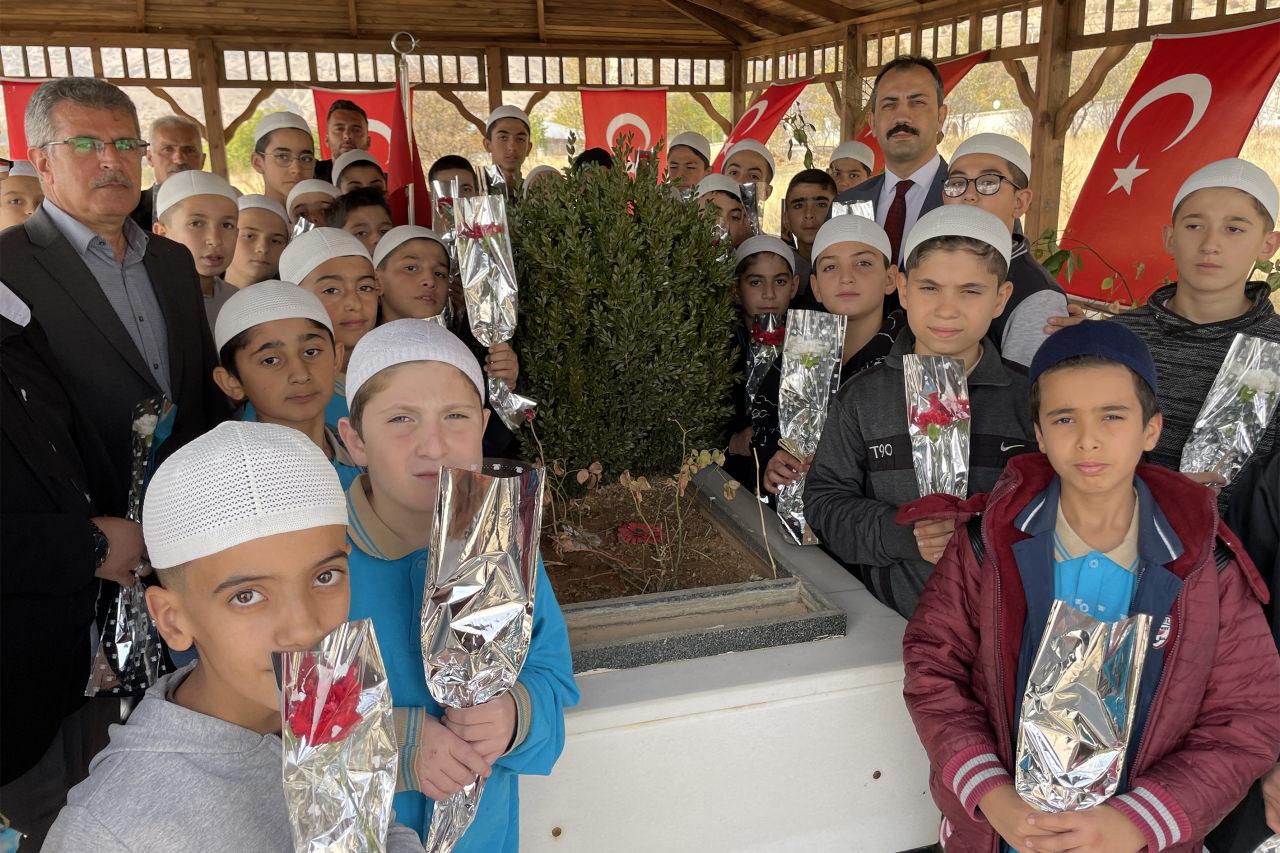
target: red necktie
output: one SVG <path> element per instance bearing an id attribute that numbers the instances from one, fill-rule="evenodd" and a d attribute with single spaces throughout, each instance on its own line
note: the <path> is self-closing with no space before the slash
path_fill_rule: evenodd
<path id="1" fill-rule="evenodd" d="M 893 253 L 893 259 L 897 262 L 904 230 L 906 215 L 906 194 L 913 185 L 913 181 L 908 179 L 899 181 L 895 188 L 895 196 L 887 212 L 884 227 L 888 235 Z"/>

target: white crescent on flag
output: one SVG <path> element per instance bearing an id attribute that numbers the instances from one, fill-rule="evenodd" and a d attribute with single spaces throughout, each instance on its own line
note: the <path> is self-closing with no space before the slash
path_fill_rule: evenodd
<path id="1" fill-rule="evenodd" d="M 638 148 L 645 149 L 650 148 L 652 143 L 650 129 L 646 121 L 641 117 L 633 113 L 620 113 L 613 118 L 607 126 L 606 137 L 612 145 L 615 141 L 615 137 L 618 131 L 627 126 L 633 126 L 640 130 L 643 135 L 643 145 Z"/>
<path id="2" fill-rule="evenodd" d="M 1162 98 L 1176 94 L 1186 95 L 1192 102 L 1192 113 L 1180 134 L 1161 150 L 1166 151 L 1181 141 L 1195 128 L 1206 112 L 1212 97 L 1212 84 L 1208 78 L 1200 74 L 1185 74 L 1167 80 L 1151 89 L 1135 103 L 1123 120 L 1119 128 L 1116 140 L 1116 150 L 1121 151 L 1126 130 L 1132 121 L 1144 109 Z"/>
<path id="3" fill-rule="evenodd" d="M 769 105 L 767 99 L 762 98 L 745 111 L 739 122 L 743 135 L 754 127 L 762 118 Z M 755 113 L 749 123 L 743 123 L 751 113 Z"/>
<path id="4" fill-rule="evenodd" d="M 368 132 L 371 134 L 376 134 L 383 137 L 390 146 L 391 140 L 391 129 L 389 125 L 382 121 L 373 118 L 369 118 L 368 123 Z"/>

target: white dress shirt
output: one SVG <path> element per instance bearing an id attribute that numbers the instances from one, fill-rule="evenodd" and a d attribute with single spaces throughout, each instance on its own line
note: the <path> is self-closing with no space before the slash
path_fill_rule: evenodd
<path id="1" fill-rule="evenodd" d="M 903 180 L 912 180 L 914 185 L 906 192 L 906 215 L 903 232 L 904 238 L 909 233 L 921 214 L 923 205 L 929 190 L 935 179 L 942 162 L 940 155 L 936 155 L 913 173 L 904 177 L 897 176 L 886 166 L 884 180 L 875 212 L 877 224 L 884 226 L 889 208 L 895 196 L 897 184 Z"/>

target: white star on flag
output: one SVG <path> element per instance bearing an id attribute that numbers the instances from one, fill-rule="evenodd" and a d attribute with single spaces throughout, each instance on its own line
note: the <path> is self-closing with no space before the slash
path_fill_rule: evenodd
<path id="1" fill-rule="evenodd" d="M 1138 168 L 1138 156 L 1135 156 L 1127 167 L 1113 169 L 1116 177 L 1115 182 L 1108 191 L 1109 194 L 1121 188 L 1125 190 L 1126 194 L 1131 194 L 1134 180 L 1150 169 Z"/>

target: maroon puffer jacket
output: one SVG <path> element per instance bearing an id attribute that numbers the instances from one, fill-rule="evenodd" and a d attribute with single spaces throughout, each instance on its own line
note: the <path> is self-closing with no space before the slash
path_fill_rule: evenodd
<path id="1" fill-rule="evenodd" d="M 1185 547 L 1183 554 L 1166 567 L 1184 581 L 1175 605 L 1162 678 L 1129 779 L 1130 791 L 1108 801 L 1142 829 L 1150 850 L 1201 851 L 1203 838 L 1245 794 L 1251 783 L 1273 765 L 1280 750 L 1280 660 L 1259 605 L 1268 593 L 1235 536 L 1219 523 L 1212 492 L 1169 470 L 1142 464 L 1137 470 Z M 1013 525 L 1021 510 L 1046 489 L 1055 474 L 1043 454 L 1027 454 L 1013 459 L 991 494 L 963 501 L 935 494 L 901 508 L 899 523 L 954 516 L 959 525 L 981 511 L 986 557 L 979 567 L 966 533 L 958 530 L 928 584 L 904 635 L 905 699 L 931 763 L 931 791 L 943 815 L 943 846 L 959 851 L 998 851 L 999 838 L 976 808 L 981 797 L 997 786 L 1012 783 L 1015 683 L 1027 603 L 1011 545 L 1028 537 Z M 1219 544 L 1235 557 L 1219 570 L 1213 554 Z"/>

